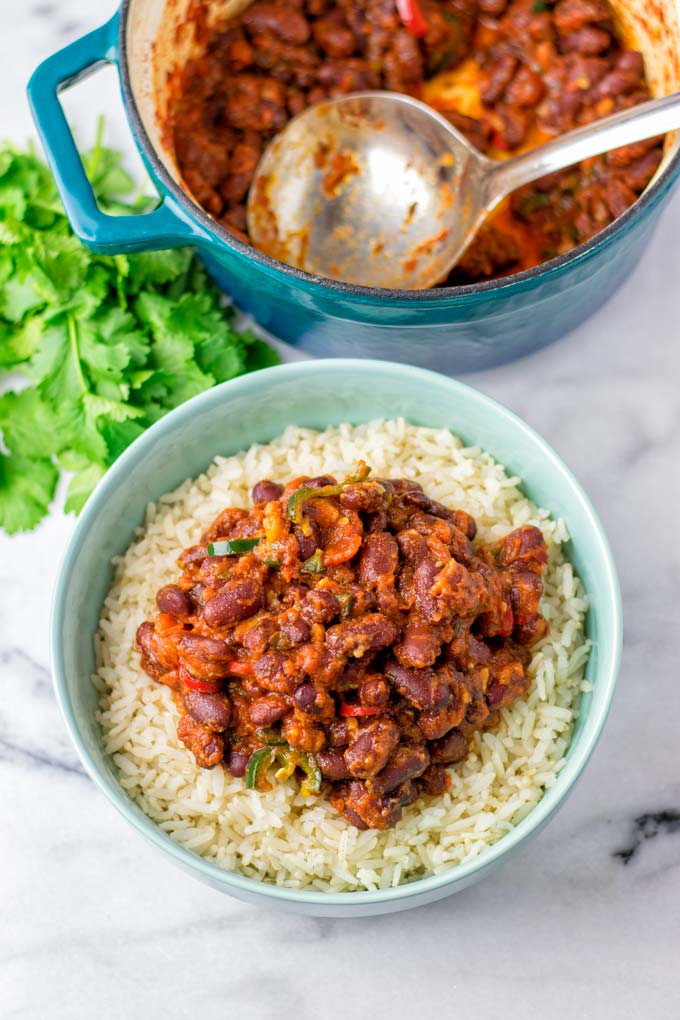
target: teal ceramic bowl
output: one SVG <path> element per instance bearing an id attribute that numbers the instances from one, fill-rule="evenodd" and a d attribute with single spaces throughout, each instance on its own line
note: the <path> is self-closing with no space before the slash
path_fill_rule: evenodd
<path id="1" fill-rule="evenodd" d="M 55 593 L 52 626 L 52 657 L 57 696 L 72 739 L 90 776 L 128 822 L 166 856 L 215 888 L 246 900 L 318 915 L 361 916 L 410 908 L 447 896 L 490 872 L 551 818 L 585 767 L 603 727 L 615 687 L 621 648 L 620 597 L 614 564 L 601 526 L 581 487 L 550 447 L 521 420 L 499 404 L 466 386 L 428 371 L 386 362 L 333 360 L 290 364 L 228 382 L 185 403 L 146 432 L 117 460 L 86 505 L 65 555 Z M 123 552 L 143 520 L 146 504 L 204 470 L 216 454 L 231 455 L 258 441 L 267 443 L 291 423 L 311 427 L 399 416 L 424 425 L 450 428 L 467 443 L 483 447 L 523 479 L 527 495 L 566 521 L 572 538 L 567 551 L 589 594 L 588 634 L 593 643 L 587 674 L 593 692 L 582 695 L 580 714 L 562 772 L 534 810 L 513 831 L 474 860 L 437 875 L 383 891 L 339 894 L 288 890 L 227 872 L 178 846 L 149 820 L 122 790 L 114 764 L 105 754 L 95 714 L 97 695 L 89 679 L 94 667 L 93 641 L 103 600 L 111 581 L 111 558 Z"/>

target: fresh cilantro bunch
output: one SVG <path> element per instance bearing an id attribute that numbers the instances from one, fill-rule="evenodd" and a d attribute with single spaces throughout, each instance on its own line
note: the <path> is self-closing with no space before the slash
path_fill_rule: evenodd
<path id="1" fill-rule="evenodd" d="M 125 448 L 151 424 L 177 405 L 219 382 L 279 361 L 275 353 L 251 333 L 236 332 L 232 325 L 233 312 L 221 304 L 220 295 L 190 249 L 108 257 L 96 255 L 84 248 L 72 233 L 48 168 L 33 152 L 22 152 L 7 145 L 0 147 L 0 386 L 14 385 L 0 397 L 0 526 L 10 533 L 33 528 L 46 513 L 54 494 L 61 469 L 72 473 L 66 496 L 66 510 L 78 513 L 97 482 Z M 149 199 L 123 204 L 119 197 L 133 191 L 133 182 L 122 168 L 119 154 L 101 145 L 101 135 L 85 162 L 100 204 L 107 212 L 142 211 Z"/>

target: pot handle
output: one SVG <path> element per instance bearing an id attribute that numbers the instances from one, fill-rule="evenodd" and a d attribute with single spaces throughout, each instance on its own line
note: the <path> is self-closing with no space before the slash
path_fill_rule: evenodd
<path id="1" fill-rule="evenodd" d="M 103 64 L 117 62 L 119 19 L 118 12 L 110 21 L 67 46 L 42 62 L 31 77 L 28 87 L 29 104 L 52 172 L 72 228 L 82 242 L 97 253 L 111 254 L 179 247 L 194 244 L 201 235 L 199 231 L 175 200 L 166 196 L 156 209 L 146 214 L 116 216 L 103 213 L 98 206 L 58 96 L 59 92 L 71 86 Z"/>

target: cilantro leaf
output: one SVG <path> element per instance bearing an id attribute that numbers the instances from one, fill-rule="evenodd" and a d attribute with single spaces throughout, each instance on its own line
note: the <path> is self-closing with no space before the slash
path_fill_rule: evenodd
<path id="1" fill-rule="evenodd" d="M 37 389 L 29 387 L 19 392 L 8 392 L 0 397 L 0 427 L 5 445 L 13 455 L 30 458 L 48 458 L 59 451 L 61 441 L 60 434 L 63 423 L 59 419 L 59 413 L 42 399 Z"/>
<path id="2" fill-rule="evenodd" d="M 0 454 L 0 527 L 10 534 L 31 529 L 36 526 L 46 513 L 54 495 L 58 478 L 58 470 L 49 459 L 33 459 L 14 456 L 8 457 Z"/>
<path id="3" fill-rule="evenodd" d="M 37 309 L 44 304 L 42 298 L 38 295 L 34 276 L 29 275 L 23 278 L 15 275 L 4 284 L 0 310 L 5 319 L 11 322 L 20 323 L 28 311 Z"/>
<path id="4" fill-rule="evenodd" d="M 244 337 L 247 345 L 245 355 L 245 371 L 250 372 L 269 367 L 272 367 L 280 363 L 280 358 L 277 352 L 271 347 L 251 333 L 250 338 Z"/>
<path id="5" fill-rule="evenodd" d="M 65 508 L 66 512 L 80 513 L 90 494 L 106 472 L 106 468 L 99 464 L 91 463 L 76 472 L 71 479 L 66 495 Z"/>
<path id="6" fill-rule="evenodd" d="M 171 249 L 173 250 L 143 252 L 136 255 L 132 263 L 128 280 L 129 290 L 134 293 L 139 293 L 145 287 L 149 285 L 160 285 L 172 282 L 187 271 L 193 260 L 192 252 L 187 249 Z"/>
<path id="7" fill-rule="evenodd" d="M 64 400 L 78 400 L 87 389 L 78 350 L 78 335 L 76 322 L 68 316 L 59 323 L 54 323 L 44 328 L 41 343 L 31 359 L 30 366 L 31 375 L 38 385 L 44 398 L 56 404 Z"/>
<path id="8" fill-rule="evenodd" d="M 73 235 L 48 168 L 35 154 L 0 144 L 0 381 L 17 370 L 30 384 L 17 392 L 14 378 L 9 379 L 9 391 L 0 396 L 0 431 L 4 452 L 0 452 L 0 527 L 11 533 L 33 527 L 47 511 L 61 470 L 72 472 L 66 499 L 66 511 L 79 512 L 92 489 L 121 452 L 151 424 L 181 402 L 218 382 L 278 361 L 277 355 L 251 333 L 236 332 L 233 314 L 191 249 L 104 256 L 89 252 Z M 103 145 L 103 125 L 100 121 L 96 144 L 83 158 L 99 204 L 109 212 L 131 213 L 152 207 L 156 201 L 140 196 L 131 202 L 120 197 L 134 192 L 134 183 L 122 166 L 119 153 Z"/>

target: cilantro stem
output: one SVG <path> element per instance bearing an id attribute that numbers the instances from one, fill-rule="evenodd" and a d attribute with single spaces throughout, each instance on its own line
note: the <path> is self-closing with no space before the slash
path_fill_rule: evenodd
<path id="1" fill-rule="evenodd" d="M 75 362 L 76 372 L 81 389 L 84 394 L 88 391 L 88 385 L 82 370 L 78 340 L 77 325 L 73 316 L 69 314 L 67 318 L 69 340 L 72 356 Z"/>
<path id="2" fill-rule="evenodd" d="M 97 121 L 97 127 L 96 131 L 95 142 L 90 154 L 89 172 L 91 181 L 95 180 L 97 172 L 102 149 L 104 126 L 104 116 L 100 115 Z"/>

